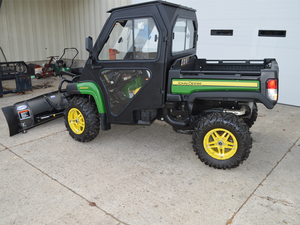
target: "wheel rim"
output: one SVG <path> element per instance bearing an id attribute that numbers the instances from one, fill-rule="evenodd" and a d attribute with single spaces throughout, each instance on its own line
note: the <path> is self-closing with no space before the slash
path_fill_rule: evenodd
<path id="1" fill-rule="evenodd" d="M 69 125 L 72 131 L 76 134 L 82 134 L 85 128 L 85 121 L 82 113 L 76 108 L 72 108 L 70 111 L 69 109 L 68 118 Z"/>
<path id="2" fill-rule="evenodd" d="M 225 160 L 230 158 L 234 156 L 238 148 L 238 143 L 236 137 L 229 131 L 225 129 L 221 128 L 217 128 L 210 130 L 205 136 L 203 142 L 204 148 L 207 153 L 212 157 L 218 160 Z"/>

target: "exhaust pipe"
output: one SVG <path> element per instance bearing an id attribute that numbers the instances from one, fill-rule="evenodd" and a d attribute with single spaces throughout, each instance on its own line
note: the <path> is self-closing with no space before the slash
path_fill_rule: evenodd
<path id="1" fill-rule="evenodd" d="M 244 118 L 251 118 L 254 105 L 254 103 L 252 102 L 250 102 L 246 104 L 241 106 L 241 109 L 223 109 L 223 112 L 228 113 L 232 113 L 238 116 L 242 116 Z"/>
<path id="2" fill-rule="evenodd" d="M 226 113 L 230 113 L 234 114 L 238 116 L 241 116 L 246 114 L 247 110 L 246 106 L 242 106 L 241 109 L 223 109 L 223 112 Z"/>
<path id="3" fill-rule="evenodd" d="M 189 120 L 181 121 L 175 120 L 171 114 L 170 109 L 167 109 L 167 113 L 164 117 L 164 119 L 166 122 L 174 127 L 181 128 L 181 129 L 185 129 L 189 127 Z"/>

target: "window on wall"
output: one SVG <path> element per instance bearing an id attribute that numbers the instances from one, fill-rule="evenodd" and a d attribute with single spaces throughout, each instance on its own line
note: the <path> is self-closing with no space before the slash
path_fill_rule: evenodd
<path id="1" fill-rule="evenodd" d="M 139 18 L 141 19 L 127 20 L 121 20 L 116 22 L 107 40 L 98 57 L 100 61 L 101 60 L 123 60 L 146 59 L 153 59 L 157 58 L 158 47 L 159 33 L 154 21 L 152 18 Z"/>
<path id="2" fill-rule="evenodd" d="M 214 36 L 233 36 L 233 30 L 211 30 L 211 35 Z"/>
<path id="3" fill-rule="evenodd" d="M 194 48 L 195 46 L 195 27 L 193 21 L 188 19 L 178 18 L 175 24 L 173 31 L 172 54 L 173 53 L 175 53 L 183 51 Z"/>
<path id="4" fill-rule="evenodd" d="M 269 37 L 286 37 L 286 31 L 284 30 L 259 30 L 259 32 L 258 36 Z"/>

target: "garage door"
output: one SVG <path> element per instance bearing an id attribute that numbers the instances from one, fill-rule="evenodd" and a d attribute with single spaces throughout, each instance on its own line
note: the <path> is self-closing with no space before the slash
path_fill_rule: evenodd
<path id="1" fill-rule="evenodd" d="M 194 0 L 172 0 L 173 3 L 189 6 L 196 9 L 197 13 L 199 28 L 198 35 L 199 33 L 197 52 L 198 57 L 210 59 L 253 59 L 276 58 L 279 64 L 280 71 L 279 94 L 279 103 L 300 106 L 300 73 L 298 67 L 298 62 L 300 59 L 300 28 L 299 30 L 300 18 L 299 10 L 300 8 L 300 1 L 294 0 L 289 0 L 283 1 L 279 0 L 265 1 L 257 0 L 247 1 L 233 0 L 229 1 L 219 0 L 202 1 Z M 142 0 L 132 0 L 133 3 L 145 2 Z"/>

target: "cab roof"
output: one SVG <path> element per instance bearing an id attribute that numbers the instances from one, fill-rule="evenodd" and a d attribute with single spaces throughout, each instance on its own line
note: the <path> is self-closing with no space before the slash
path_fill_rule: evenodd
<path id="1" fill-rule="evenodd" d="M 159 0 L 160 1 L 151 1 L 143 3 L 133 4 L 119 7 L 113 8 L 106 12 L 110 13 L 115 12 L 113 11 L 124 9 L 136 7 L 140 6 L 144 6 L 148 5 L 157 4 L 157 5 L 159 4 L 171 6 L 176 8 L 180 8 L 196 12 L 196 10 L 192 8 L 188 7 L 173 3 Z"/>

